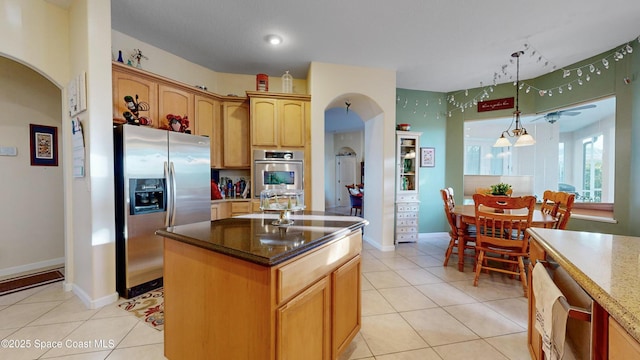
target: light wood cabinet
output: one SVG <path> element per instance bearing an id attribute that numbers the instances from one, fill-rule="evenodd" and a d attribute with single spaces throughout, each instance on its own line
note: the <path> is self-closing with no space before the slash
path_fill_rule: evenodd
<path id="1" fill-rule="evenodd" d="M 250 162 L 249 121 L 248 106 L 242 98 L 240 101 L 225 101 L 223 104 L 223 166 L 226 168 L 250 168 Z"/>
<path id="2" fill-rule="evenodd" d="M 331 327 L 330 318 L 330 295 L 329 278 L 325 277 L 314 284 L 302 293 L 295 297 L 277 310 L 276 325 L 277 330 L 276 353 L 276 359 L 311 359 L 324 360 L 332 358 L 330 348 L 331 343 L 330 334 Z"/>
<path id="3" fill-rule="evenodd" d="M 552 280 L 565 297 L 568 303 L 574 308 L 590 313 L 590 319 L 586 320 L 571 316 L 567 319 L 565 339 L 565 358 L 586 359 L 614 359 L 606 354 L 611 349 L 607 342 L 611 343 L 611 333 L 607 329 L 613 321 L 599 303 L 593 300 L 589 295 L 563 268 L 559 266 L 549 273 Z M 540 333 L 535 329 L 536 315 L 536 298 L 533 288 L 533 269 L 538 260 L 554 263 L 555 261 L 535 237 L 530 237 L 529 261 L 527 274 L 528 294 L 528 319 L 527 340 L 531 358 L 537 360 L 545 360 L 545 355 L 542 349 L 542 341 Z M 633 357 L 622 357 L 627 360 Z"/>
<path id="4" fill-rule="evenodd" d="M 262 210 L 260 208 L 261 204 L 259 200 L 252 200 L 252 204 L 251 208 L 253 213 L 261 212 Z"/>
<path id="5" fill-rule="evenodd" d="M 360 269 L 361 265 L 362 233 L 358 230 L 344 237 L 325 244 L 275 266 L 263 266 L 186 243 L 165 238 L 164 243 L 165 272 L 164 277 L 165 301 L 165 355 L 168 359 L 191 358 L 236 359 L 336 359 L 361 328 Z M 224 240 L 246 239 L 254 230 L 242 226 L 227 230 L 245 232 L 241 234 L 224 232 Z M 251 242 L 244 241 L 248 247 Z"/>
<path id="6" fill-rule="evenodd" d="M 248 214 L 252 212 L 252 202 L 248 201 L 220 201 L 211 204 L 211 220 L 218 220 L 236 216 Z"/>
<path id="7" fill-rule="evenodd" d="M 277 132 L 278 127 L 276 114 L 277 105 L 275 99 L 261 98 L 251 98 L 251 118 L 252 140 L 252 145 L 257 146 L 272 146 L 274 147 L 278 145 Z"/>
<path id="8" fill-rule="evenodd" d="M 157 83 L 151 79 L 140 75 L 127 72 L 115 68 L 112 75 L 113 89 L 113 119 L 119 122 L 125 122 L 124 112 L 129 111 L 124 100 L 124 96 L 131 96 L 135 99 L 138 95 L 138 102 L 144 102 L 149 106 L 149 110 L 139 111 L 139 116 L 144 116 L 152 120 L 152 126 L 157 128 L 159 122 L 157 110 Z"/>
<path id="9" fill-rule="evenodd" d="M 217 220 L 224 219 L 229 217 L 231 213 L 230 207 L 228 202 L 219 202 L 215 203 L 211 203 L 211 220 Z"/>
<path id="10" fill-rule="evenodd" d="M 306 118 L 305 114 L 308 103 L 297 100 L 279 100 L 277 112 L 279 119 L 279 123 L 280 145 L 285 148 L 298 147 L 304 147 L 306 138 Z"/>
<path id="11" fill-rule="evenodd" d="M 332 303 L 333 305 L 332 318 L 333 329 L 332 334 L 332 358 L 337 358 L 351 342 L 361 327 L 361 291 L 360 287 L 361 265 L 360 256 L 358 256 L 342 266 L 332 274 Z"/>
<path id="12" fill-rule="evenodd" d="M 222 117 L 220 101 L 214 98 L 197 95 L 195 97 L 195 123 L 196 134 L 210 137 L 211 153 L 211 168 L 222 168 L 223 164 L 222 154 L 223 148 L 222 123 L 221 118 Z"/>
<path id="13" fill-rule="evenodd" d="M 251 203 L 248 201 L 234 201 L 230 203 L 231 207 L 231 217 L 237 216 L 251 213 Z"/>
<path id="14" fill-rule="evenodd" d="M 268 94 L 257 92 L 246 92 L 250 99 L 251 109 L 251 142 L 254 147 L 305 148 L 309 139 L 308 128 L 310 105 L 310 97 L 302 95 Z"/>
<path id="15" fill-rule="evenodd" d="M 166 84 L 158 84 L 158 112 L 160 117 L 159 126 L 160 127 L 166 126 L 168 128 L 169 124 L 166 116 L 170 114 L 181 116 L 183 118 L 188 117 L 190 123 L 188 129 L 192 130 L 195 128 L 194 109 L 194 93 Z"/>
<path id="16" fill-rule="evenodd" d="M 139 101 L 148 103 L 149 111 L 140 111 L 140 115 L 152 119 L 152 126 L 158 128 L 168 128 L 167 114 L 172 114 L 189 118 L 189 130 L 196 134 L 209 136 L 211 140 L 211 167 L 219 169 L 230 168 L 238 168 L 247 169 L 251 167 L 250 148 L 250 129 L 249 106 L 246 98 L 225 96 L 221 96 L 194 88 L 129 66 L 113 63 L 113 116 L 114 122 L 122 123 L 126 121 L 122 113 L 128 110 L 124 101 L 124 96 L 128 95 L 134 97 L 138 95 Z"/>
<path id="17" fill-rule="evenodd" d="M 608 351 L 609 359 L 612 360 L 640 359 L 640 344 L 628 334 L 624 328 L 613 318 L 609 317 L 608 338 Z"/>

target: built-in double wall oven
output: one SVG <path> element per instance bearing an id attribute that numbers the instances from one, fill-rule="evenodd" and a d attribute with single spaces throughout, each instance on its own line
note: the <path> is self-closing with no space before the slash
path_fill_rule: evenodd
<path id="1" fill-rule="evenodd" d="M 304 151 L 274 150 L 254 150 L 254 164 L 253 191 L 254 197 L 260 197 L 260 191 L 279 188 L 304 190 L 304 178 L 303 174 L 304 166 Z"/>

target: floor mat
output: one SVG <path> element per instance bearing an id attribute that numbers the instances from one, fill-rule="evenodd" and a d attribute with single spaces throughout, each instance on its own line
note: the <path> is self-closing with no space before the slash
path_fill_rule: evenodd
<path id="1" fill-rule="evenodd" d="M 63 268 L 59 268 L 34 274 L 31 274 L 8 279 L 0 282 L 0 296 L 9 294 L 27 289 L 52 283 L 64 280 Z"/>
<path id="2" fill-rule="evenodd" d="M 126 301 L 118 305 L 121 308 L 135 315 L 136 317 L 141 318 L 149 325 L 155 329 L 160 331 L 164 329 L 164 294 L 163 287 L 146 293 Z"/>

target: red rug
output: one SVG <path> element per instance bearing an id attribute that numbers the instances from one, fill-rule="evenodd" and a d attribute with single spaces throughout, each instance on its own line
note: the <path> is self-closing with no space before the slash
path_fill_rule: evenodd
<path id="1" fill-rule="evenodd" d="M 0 282 L 0 296 L 5 295 L 24 290 L 64 280 L 64 274 L 61 272 L 62 268 L 56 269 L 33 274 L 26 275 L 5 280 Z"/>
<path id="2" fill-rule="evenodd" d="M 121 308 L 133 314 L 137 317 L 143 319 L 145 323 L 157 330 L 162 331 L 164 328 L 164 293 L 162 287 L 126 301 L 118 305 Z"/>

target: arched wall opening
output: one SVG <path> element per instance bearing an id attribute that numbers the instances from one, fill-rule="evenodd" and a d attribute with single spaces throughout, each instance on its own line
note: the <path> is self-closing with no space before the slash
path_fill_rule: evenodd
<path id="1" fill-rule="evenodd" d="M 345 207 L 350 206 L 349 194 L 345 186 L 364 182 L 361 166 L 365 160 L 364 147 L 364 122 L 358 113 L 350 108 L 351 99 L 345 95 L 336 98 L 331 104 L 332 108 L 328 108 L 324 113 L 325 121 L 325 209 L 342 213 L 346 212 Z M 340 106 L 342 98 L 346 99 Z"/>
<path id="2" fill-rule="evenodd" d="M 380 198 L 375 190 L 379 185 L 379 181 L 384 177 L 383 167 L 375 165 L 381 158 L 374 144 L 379 142 L 374 135 L 375 121 L 379 127 L 384 120 L 384 114 L 382 109 L 373 99 L 366 95 L 357 93 L 348 93 L 336 96 L 327 106 L 324 113 L 325 131 L 325 172 L 324 176 L 325 186 L 325 207 L 329 207 L 333 202 L 336 192 L 344 190 L 336 187 L 336 160 L 337 151 L 342 148 L 353 148 L 356 156 L 358 167 L 361 161 L 372 160 L 372 166 L 365 166 L 365 173 L 361 174 L 363 179 L 372 180 L 365 183 L 370 184 L 371 191 L 366 190 L 370 188 L 365 184 L 363 203 L 363 214 L 366 219 L 382 218 L 382 207 L 377 204 Z M 365 240 L 371 240 L 369 228 L 365 227 Z"/>
<path id="3" fill-rule="evenodd" d="M 307 82 L 308 86 L 308 93 L 312 94 L 311 109 L 311 133 L 316 134 L 323 134 L 312 139 L 311 150 L 311 163 L 313 180 L 311 186 L 312 210 L 325 211 L 325 161 L 326 155 L 324 133 L 325 111 L 335 107 L 344 107 L 345 94 L 351 101 L 350 111 L 355 111 L 364 121 L 365 130 L 364 141 L 365 170 L 366 196 L 364 207 L 365 217 L 369 222 L 364 231 L 364 240 L 383 251 L 395 250 L 394 242 L 395 158 L 395 120 L 396 76 L 395 71 L 386 69 L 358 67 L 328 63 L 312 62 L 310 68 Z M 368 101 L 358 101 L 359 96 Z"/>
<path id="4" fill-rule="evenodd" d="M 17 59 L 0 54 L 0 106 L 3 110 L 3 115 L 0 119 L 0 146 L 6 156 L 0 156 L 0 166 L 4 175 L 0 178 L 0 187 L 6 191 L 0 192 L 0 225 L 7 235 L 0 238 L 0 248 L 5 257 L 0 255 L 0 278 L 31 273 L 47 269 L 65 266 L 65 251 L 64 172 L 63 139 L 65 135 L 62 124 L 62 88 L 48 76 L 32 66 Z M 52 156 L 58 158 L 54 166 L 32 165 L 31 140 L 30 124 L 45 126 L 55 130 Z"/>

